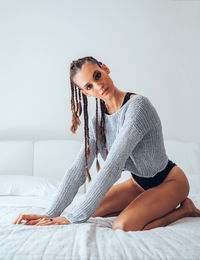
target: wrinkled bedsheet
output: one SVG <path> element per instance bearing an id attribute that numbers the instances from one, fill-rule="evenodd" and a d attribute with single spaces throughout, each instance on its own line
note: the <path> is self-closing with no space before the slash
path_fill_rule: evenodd
<path id="1" fill-rule="evenodd" d="M 121 230 L 111 230 L 112 223 L 116 217 L 101 218 L 103 217 L 91 218 L 86 222 L 80 224 L 41 226 L 30 226 L 22 224 L 16 225 L 12 223 L 20 213 L 29 214 L 42 214 L 44 210 L 50 203 L 50 199 L 34 197 L 0 196 L 0 260 L 36 260 L 40 259 L 45 260 L 76 259 L 100 259 L 104 260 L 133 259 L 137 260 L 142 259 L 154 260 L 159 259 L 172 259 L 189 260 L 200 259 L 200 218 L 190 217 L 183 218 L 166 226 L 144 231 L 133 231 L 125 232 Z M 194 201 L 196 206 L 200 209 L 200 193 L 199 196 L 189 197 Z M 63 212 L 70 210 L 73 203 Z"/>

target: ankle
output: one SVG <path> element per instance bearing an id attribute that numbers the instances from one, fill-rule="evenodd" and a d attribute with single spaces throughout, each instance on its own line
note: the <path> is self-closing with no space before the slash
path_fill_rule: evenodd
<path id="1" fill-rule="evenodd" d="M 183 217 L 188 217 L 193 215 L 193 210 L 190 208 L 186 208 L 182 207 L 184 208 L 180 207 L 180 209 L 181 209 L 183 213 Z"/>

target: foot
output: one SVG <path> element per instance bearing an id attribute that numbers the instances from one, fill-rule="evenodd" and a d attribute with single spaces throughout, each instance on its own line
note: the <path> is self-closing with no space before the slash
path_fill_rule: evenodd
<path id="1" fill-rule="evenodd" d="M 191 199 L 187 197 L 184 201 L 181 202 L 181 206 L 179 206 L 187 212 L 187 216 L 190 217 L 200 217 L 200 210 L 197 208 L 196 207 Z"/>

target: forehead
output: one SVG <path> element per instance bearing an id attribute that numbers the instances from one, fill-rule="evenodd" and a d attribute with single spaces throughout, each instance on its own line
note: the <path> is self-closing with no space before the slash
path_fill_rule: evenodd
<path id="1" fill-rule="evenodd" d="M 89 81 L 93 79 L 93 74 L 95 70 L 101 70 L 101 68 L 96 64 L 90 63 L 92 62 L 88 62 L 84 64 L 83 64 L 81 68 L 82 69 L 79 69 L 73 79 L 73 80 L 78 87 L 83 88 Z"/>

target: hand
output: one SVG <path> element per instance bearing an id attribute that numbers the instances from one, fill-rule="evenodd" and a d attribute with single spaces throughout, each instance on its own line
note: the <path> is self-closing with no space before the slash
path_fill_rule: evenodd
<path id="1" fill-rule="evenodd" d="M 17 219 L 12 223 L 15 224 L 20 224 L 23 220 L 27 222 L 25 224 L 29 223 L 28 222 L 32 224 L 33 225 L 42 219 L 49 219 L 48 217 L 44 215 L 28 214 L 20 214 Z"/>
<path id="2" fill-rule="evenodd" d="M 64 225 L 71 224 L 67 219 L 67 218 L 63 216 L 61 216 L 52 218 L 50 218 L 53 219 L 53 221 L 48 220 L 51 219 L 49 218 L 48 219 L 44 218 L 40 219 L 35 225 L 39 226 L 50 225 Z M 29 225 L 28 222 L 27 225 Z"/>

